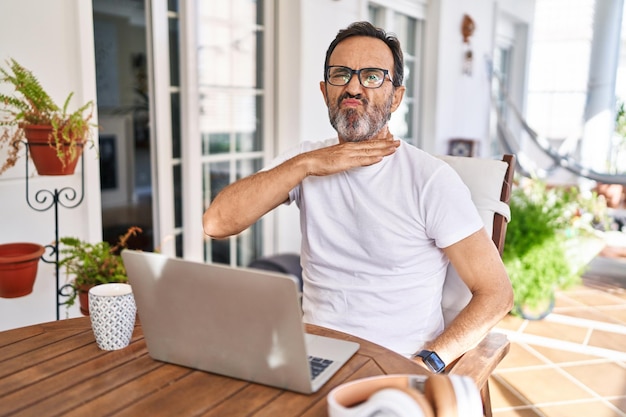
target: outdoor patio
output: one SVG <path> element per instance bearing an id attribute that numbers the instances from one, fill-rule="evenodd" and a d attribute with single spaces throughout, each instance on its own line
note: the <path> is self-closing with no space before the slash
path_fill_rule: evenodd
<path id="1" fill-rule="evenodd" d="M 511 341 L 511 349 L 490 380 L 493 412 L 495 417 L 626 417 L 626 258 L 624 254 L 626 247 L 610 248 L 594 259 L 583 279 L 582 284 L 568 290 L 557 292 L 555 310 L 545 320 L 531 321 L 508 315 L 498 326 L 496 330 L 506 333 Z"/>

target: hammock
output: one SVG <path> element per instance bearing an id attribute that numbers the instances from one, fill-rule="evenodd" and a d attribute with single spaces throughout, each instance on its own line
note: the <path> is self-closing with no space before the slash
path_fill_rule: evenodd
<path id="1" fill-rule="evenodd" d="M 615 184 L 626 185 L 626 174 L 614 174 L 602 173 L 583 166 L 575 159 L 568 155 L 561 153 L 551 145 L 545 137 L 540 136 L 530 127 L 522 116 L 520 112 L 510 100 L 507 94 L 502 89 L 507 106 L 511 109 L 525 131 L 531 139 L 553 162 L 553 166 L 547 169 L 536 168 L 530 169 L 529 167 L 534 165 L 531 159 L 523 153 L 519 144 L 515 139 L 513 134 L 505 123 L 500 109 L 497 110 L 497 127 L 498 137 L 506 153 L 514 153 L 517 157 L 517 170 L 523 175 L 529 177 L 534 176 L 544 178 L 554 171 L 557 167 L 561 167 L 578 176 L 607 184 Z"/>

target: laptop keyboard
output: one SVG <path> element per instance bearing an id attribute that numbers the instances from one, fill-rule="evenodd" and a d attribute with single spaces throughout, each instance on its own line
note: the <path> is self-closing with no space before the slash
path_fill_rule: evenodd
<path id="1" fill-rule="evenodd" d="M 330 365 L 334 362 L 331 360 L 320 358 L 321 357 L 308 356 L 311 372 L 312 379 L 314 379 Z"/>

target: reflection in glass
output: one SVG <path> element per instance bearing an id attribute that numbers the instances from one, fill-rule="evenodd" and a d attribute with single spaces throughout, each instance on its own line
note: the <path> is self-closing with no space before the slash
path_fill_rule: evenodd
<path id="1" fill-rule="evenodd" d="M 232 1 L 198 1 L 198 8 L 199 23 L 198 32 L 198 74 L 200 86 L 232 86 L 262 88 L 263 48 L 263 27 L 258 24 L 262 21 L 262 2 L 255 2 L 247 0 L 236 0 Z"/>
<path id="2" fill-rule="evenodd" d="M 229 94 L 216 92 L 216 93 L 203 95 L 201 99 L 200 122 L 200 128 L 203 141 L 202 149 L 203 155 L 233 152 L 249 152 L 262 150 L 262 128 L 261 124 L 263 119 L 262 104 L 263 97 L 253 92 L 249 94 L 242 92 Z M 235 149 L 231 145 L 231 137 L 234 141 Z"/>

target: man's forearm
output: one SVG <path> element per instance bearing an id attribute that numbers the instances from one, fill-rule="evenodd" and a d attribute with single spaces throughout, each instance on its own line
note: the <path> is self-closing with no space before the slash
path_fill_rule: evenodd
<path id="1" fill-rule="evenodd" d="M 270 210 L 287 201 L 289 191 L 302 181 L 306 175 L 306 171 L 298 156 L 270 170 L 257 173 L 231 184 L 221 191 L 206 210 L 203 216 L 203 226 L 205 234 L 213 238 L 225 238 L 239 233 L 252 225 Z"/>
<path id="2" fill-rule="evenodd" d="M 424 346 L 425 349 L 435 351 L 448 364 L 479 343 L 486 335 L 511 309 L 511 305 L 508 301 L 507 291 L 503 290 L 502 296 L 495 295 L 500 293 L 496 291 L 488 295 L 483 296 L 475 294 L 470 302 L 438 337 Z"/>

